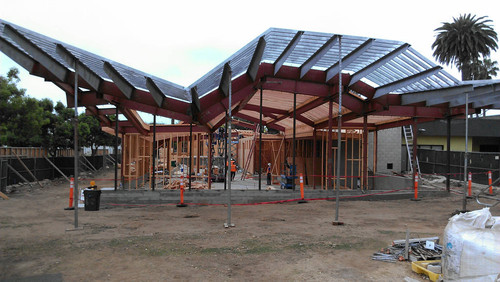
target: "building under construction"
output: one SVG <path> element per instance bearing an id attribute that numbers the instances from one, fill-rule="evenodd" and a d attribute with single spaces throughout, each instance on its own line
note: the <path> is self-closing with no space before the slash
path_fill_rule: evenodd
<path id="1" fill-rule="evenodd" d="M 164 187 L 181 172 L 191 180 L 198 180 L 210 187 L 215 175 L 221 175 L 232 153 L 243 172 L 243 177 L 265 171 L 270 162 L 273 176 L 304 174 L 307 186 L 320 189 L 368 189 L 368 174 L 392 169 L 392 164 L 401 161 L 392 159 L 392 150 L 382 148 L 395 140 L 380 140 L 379 131 L 407 126 L 412 159 L 416 156 L 416 124 L 444 118 L 450 125 L 451 119 L 464 119 L 469 114 L 482 109 L 500 108 L 499 81 L 480 81 L 460 82 L 406 43 L 390 40 L 305 31 L 270 28 L 191 85 L 184 87 L 107 59 L 0 19 L 0 50 L 32 74 L 53 83 L 66 92 L 68 107 L 85 107 L 87 114 L 95 115 L 107 132 L 120 136 L 122 140 L 121 180 L 125 189 Z M 178 120 L 179 124 L 169 125 L 145 124 L 140 116 L 141 112 Z M 233 123 L 248 130 L 232 130 L 229 139 L 221 128 L 230 129 Z M 397 138 L 394 151 L 400 151 L 401 139 Z M 263 133 L 264 128 L 272 130 L 273 134 Z M 228 139 L 231 145 L 228 152 L 225 148 Z M 109 117 L 118 114 L 119 121 Z"/>

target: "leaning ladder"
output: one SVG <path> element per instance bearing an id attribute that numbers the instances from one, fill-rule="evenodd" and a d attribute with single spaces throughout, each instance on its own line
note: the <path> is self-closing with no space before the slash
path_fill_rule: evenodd
<path id="1" fill-rule="evenodd" d="M 247 158 L 245 162 L 245 165 L 242 172 L 241 180 L 244 180 L 248 171 L 251 162 L 253 151 L 254 153 L 257 137 L 257 133 L 259 133 L 260 126 L 258 123 L 254 132 L 254 136 L 251 145 L 250 150 L 249 150 Z"/>
<path id="2" fill-rule="evenodd" d="M 410 126 L 403 126 L 403 130 L 405 138 L 407 151 L 408 155 L 408 160 L 410 166 L 410 170 L 413 175 L 413 130 L 412 125 L 408 125 Z M 418 173 L 420 176 L 420 168 L 418 159 L 417 155 L 415 159 L 416 160 L 416 164 Z"/>

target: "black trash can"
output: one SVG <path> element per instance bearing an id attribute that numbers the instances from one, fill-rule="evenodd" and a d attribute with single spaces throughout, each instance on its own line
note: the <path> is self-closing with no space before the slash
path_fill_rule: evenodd
<path id="1" fill-rule="evenodd" d="M 84 206 L 85 211 L 97 211 L 99 210 L 100 200 L 101 191 L 99 190 L 84 190 L 84 202 L 85 202 Z"/>

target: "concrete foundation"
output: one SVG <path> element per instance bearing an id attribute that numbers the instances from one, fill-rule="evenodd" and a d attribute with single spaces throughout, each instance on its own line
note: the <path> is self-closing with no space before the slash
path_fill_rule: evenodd
<path id="1" fill-rule="evenodd" d="M 105 206 L 115 204 L 131 205 L 164 204 L 175 204 L 180 202 L 180 194 L 179 190 L 148 191 L 133 190 L 131 191 L 102 191 L 101 198 L 101 205 Z M 300 199 L 300 191 L 280 190 L 259 191 L 255 190 L 232 190 L 231 193 L 232 204 L 243 204 Z M 341 200 L 382 200 L 411 199 L 414 191 L 410 190 L 388 193 L 380 190 L 363 193 L 358 190 L 340 191 Z M 194 191 L 185 191 L 184 196 L 184 202 L 188 204 L 192 203 L 199 204 L 226 204 L 228 199 L 227 190 L 198 190 Z M 334 198 L 335 191 L 313 190 L 305 190 L 305 199 L 315 199 Z M 429 190 L 419 191 L 419 197 L 439 197 L 448 196 L 447 191 Z"/>

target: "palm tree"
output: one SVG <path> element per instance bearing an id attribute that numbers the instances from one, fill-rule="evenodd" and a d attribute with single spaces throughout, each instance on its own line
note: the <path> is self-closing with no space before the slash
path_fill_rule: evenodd
<path id="1" fill-rule="evenodd" d="M 473 63 L 478 61 L 482 57 L 486 57 L 490 55 L 491 50 L 496 51 L 498 47 L 497 44 L 497 34 L 490 24 L 492 21 L 485 16 L 477 18 L 475 15 L 467 14 L 453 19 L 452 23 L 445 22 L 443 25 L 435 30 L 437 32 L 436 39 L 432 45 L 434 51 L 433 56 L 441 63 L 449 65 L 454 64 L 462 73 L 462 80 L 469 80 L 473 79 L 472 75 Z"/>
<path id="2" fill-rule="evenodd" d="M 497 61 L 492 61 L 488 58 L 484 58 L 484 60 L 478 60 L 478 62 L 477 63 L 473 65 L 472 76 L 474 80 L 477 80 L 492 79 L 492 77 L 496 76 L 499 69 Z"/>

